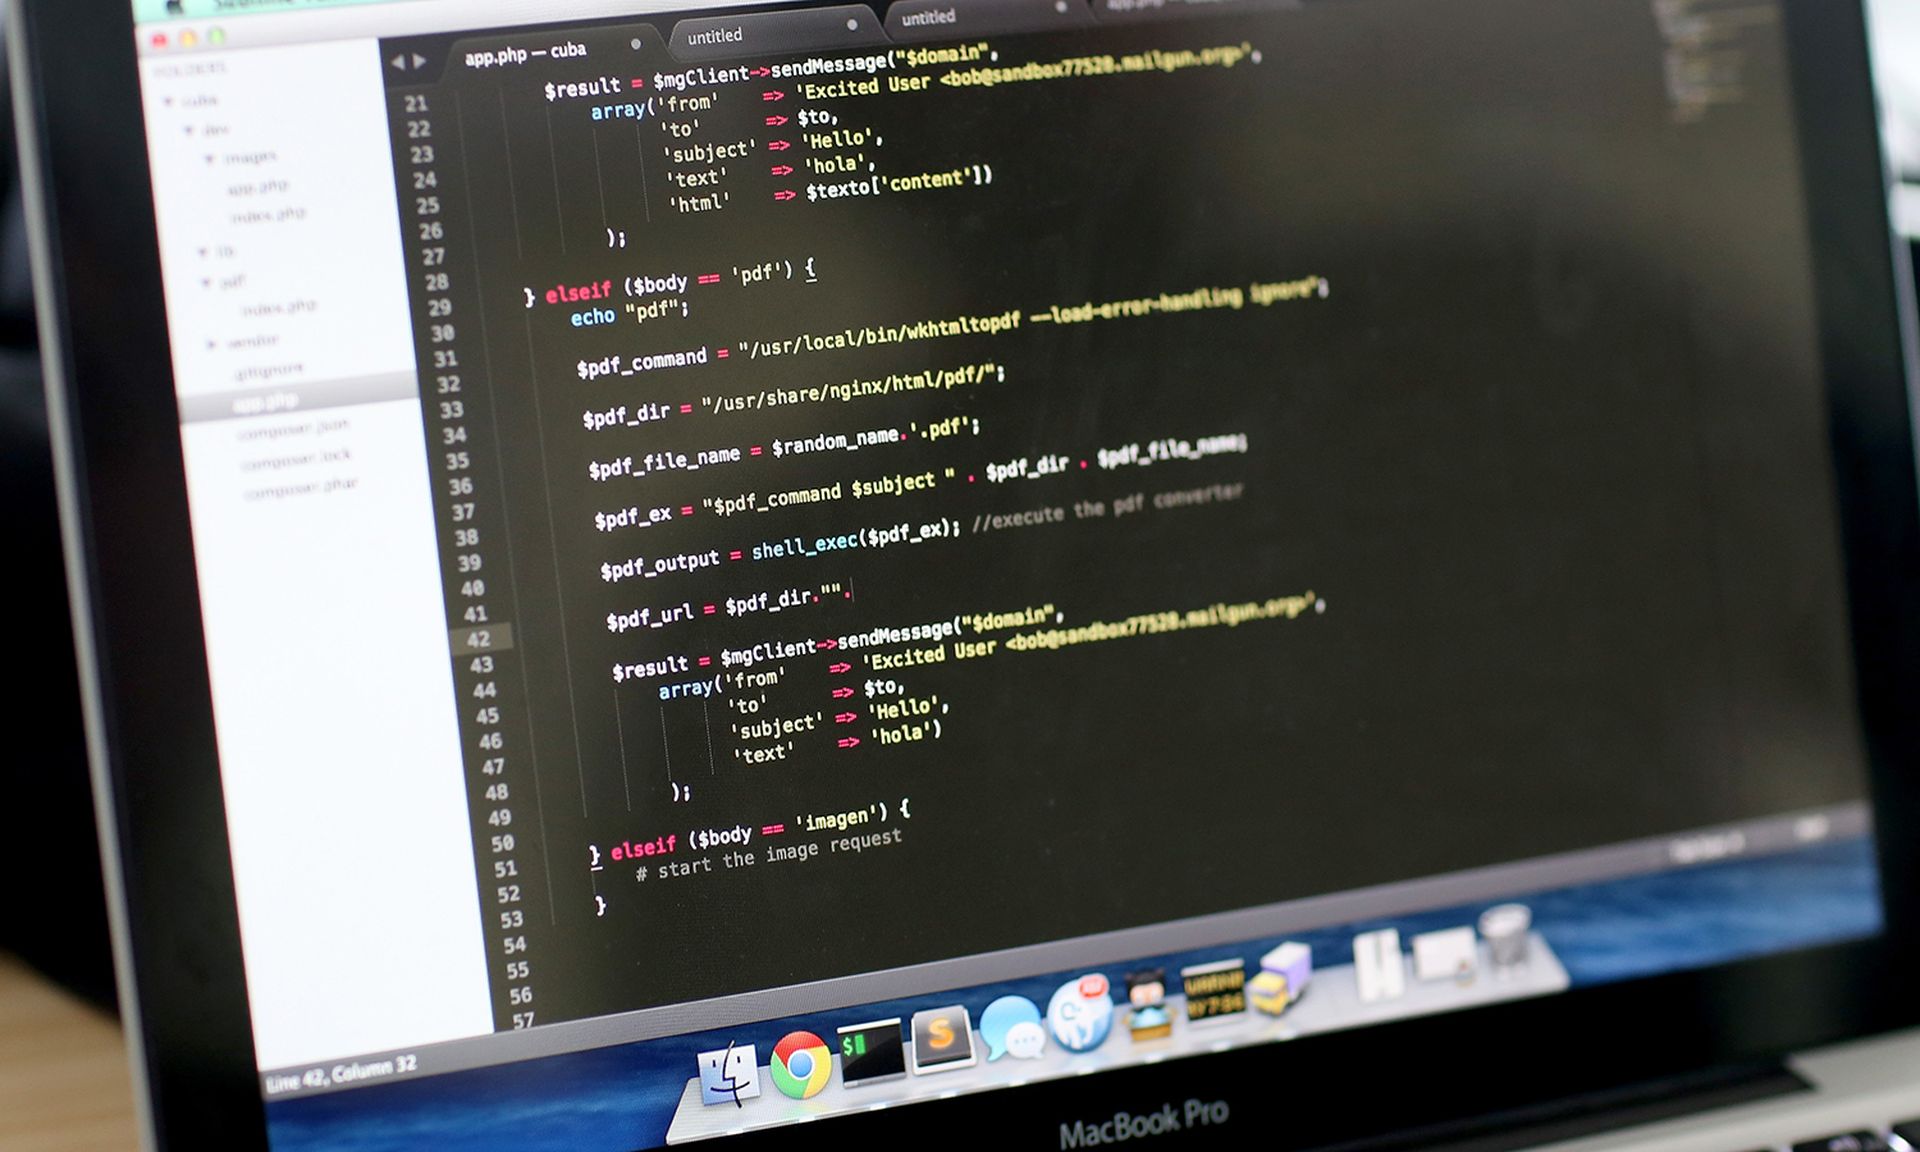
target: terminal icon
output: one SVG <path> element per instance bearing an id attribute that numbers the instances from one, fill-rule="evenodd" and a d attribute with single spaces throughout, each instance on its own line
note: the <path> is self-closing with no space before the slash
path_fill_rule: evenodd
<path id="1" fill-rule="evenodd" d="M 897 1079 L 906 1076 L 905 1051 L 901 1033 L 901 1021 L 898 1017 L 838 1028 L 836 1036 L 839 1042 L 842 1084 L 848 1087 Z"/>

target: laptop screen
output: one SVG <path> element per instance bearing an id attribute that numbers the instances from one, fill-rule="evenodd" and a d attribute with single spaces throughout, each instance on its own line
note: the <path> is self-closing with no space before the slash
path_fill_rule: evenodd
<path id="1" fill-rule="evenodd" d="M 715 1136 L 1483 1007 L 1874 935 L 1881 925 L 1794 113 L 1780 11 L 1763 0 L 937 0 L 685 9 L 638 0 L 137 1 L 144 109 L 256 1055 L 275 1151 L 385 1145 L 623 1149 Z M 1066 1147 L 1226 1122 L 1230 1102 L 1201 1099 L 1062 1127 Z"/>

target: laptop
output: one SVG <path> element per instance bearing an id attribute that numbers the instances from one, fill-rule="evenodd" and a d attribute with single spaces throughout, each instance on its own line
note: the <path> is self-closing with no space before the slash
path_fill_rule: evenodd
<path id="1" fill-rule="evenodd" d="M 1905 252 L 1894 240 L 1860 7 L 1807 0 L 931 0 L 731 5 L 641 0 L 17 0 L 11 14 L 66 535 L 127 1027 L 151 1149 L 634 1149 L 682 1145 L 1617 1148 L 1690 1152 L 1901 1147 L 1919 1116 L 1920 506 L 1909 383 L 1914 330 Z"/>

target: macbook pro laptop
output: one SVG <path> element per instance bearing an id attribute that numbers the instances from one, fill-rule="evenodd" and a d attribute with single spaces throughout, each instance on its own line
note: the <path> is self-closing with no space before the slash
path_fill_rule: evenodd
<path id="1" fill-rule="evenodd" d="M 654 0 L 16 0 L 10 13 L 67 543 L 130 1046 L 152 1149 L 639 1149 L 716 1140 L 750 1147 L 1624 1147 L 1684 1152 L 1899 1147 L 1920 1103 L 1920 556 L 1907 258 L 1892 236 L 1863 13 L 1845 0 L 923 0 L 735 5 Z"/>

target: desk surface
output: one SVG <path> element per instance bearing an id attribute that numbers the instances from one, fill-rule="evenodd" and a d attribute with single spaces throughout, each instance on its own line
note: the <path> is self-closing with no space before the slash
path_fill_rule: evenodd
<path id="1" fill-rule="evenodd" d="M 10 955 L 0 953 L 0 1149 L 10 1152 L 124 1152 L 137 1148 L 137 1130 L 129 1072 L 117 1022 L 51 985 Z"/>

